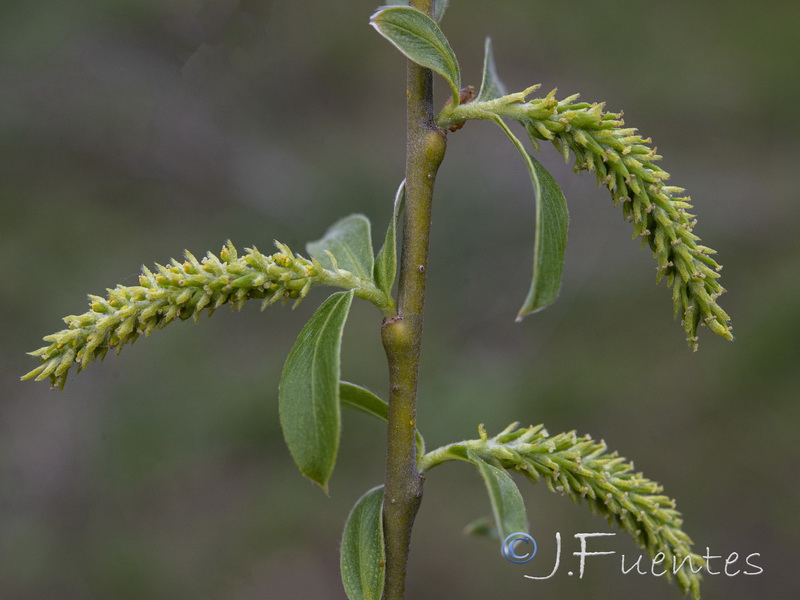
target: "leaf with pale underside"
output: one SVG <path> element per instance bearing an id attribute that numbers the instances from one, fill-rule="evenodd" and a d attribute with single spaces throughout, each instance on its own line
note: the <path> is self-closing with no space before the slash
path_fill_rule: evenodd
<path id="1" fill-rule="evenodd" d="M 449 0 L 434 0 L 433 16 L 436 21 L 440 23 L 449 5 Z M 408 0 L 396 0 L 387 4 L 392 5 L 397 5 L 410 6 L 410 1 Z"/>
<path id="2" fill-rule="evenodd" d="M 467 455 L 468 460 L 476 466 L 485 484 L 491 503 L 495 523 L 500 535 L 500 539 L 505 539 L 509 534 L 527 531 L 527 518 L 523 498 L 516 485 L 507 472 L 496 463 L 485 460 L 469 449 Z"/>
<path id="3" fill-rule="evenodd" d="M 280 380 L 279 397 L 280 422 L 287 445 L 301 473 L 319 485 L 327 492 L 329 480 L 334 467 L 338 450 L 341 424 L 339 392 L 341 340 L 344 326 L 354 295 L 352 291 L 334 293 L 320 306 L 302 330 L 286 360 Z"/>
<path id="4" fill-rule="evenodd" d="M 434 0 L 434 17 L 437 22 L 441 22 L 446 11 L 449 5 L 449 0 Z"/>
<path id="5" fill-rule="evenodd" d="M 333 270 L 335 266 L 327 252 L 333 253 L 338 268 L 352 273 L 358 277 L 367 281 L 372 281 L 374 265 L 370 223 L 364 215 L 354 214 L 343 218 L 332 225 L 321 239 L 306 244 L 307 252 L 326 269 Z"/>
<path id="6" fill-rule="evenodd" d="M 485 43 L 485 51 L 483 71 L 481 86 L 475 101 L 480 102 L 492 100 L 506 95 L 507 93 L 505 86 L 500 80 L 497 74 L 495 62 L 493 54 L 491 38 L 487 37 Z"/>
<path id="7" fill-rule="evenodd" d="M 435 21 L 419 10 L 405 6 L 390 6 L 378 10 L 371 18 L 370 23 L 380 34 L 388 40 L 409 59 L 440 74 L 448 83 L 452 92 L 454 105 L 458 105 L 461 80 L 459 64 L 450 44 Z"/>
<path id="8" fill-rule="evenodd" d="M 551 304 L 557 299 L 561 285 L 569 217 L 565 198 L 559 186 L 547 170 L 532 156 L 528 153 L 526 162 L 531 173 L 535 173 L 534 187 L 536 196 L 536 225 L 533 276 L 528 296 L 518 314 L 518 320 Z"/>
<path id="9" fill-rule="evenodd" d="M 386 234 L 384 244 L 375 259 L 374 276 L 375 285 L 389 297 L 395 282 L 397 265 L 396 235 L 397 221 L 403 208 L 405 196 L 405 179 L 398 188 L 395 198 L 392 215 Z"/>
<path id="10" fill-rule="evenodd" d="M 342 582 L 349 600 L 380 600 L 383 592 L 385 573 L 385 557 L 382 521 L 383 485 L 369 491 L 357 501 L 346 522 L 341 544 L 340 563 Z"/>
<path id="11" fill-rule="evenodd" d="M 499 531 L 493 518 L 487 516 L 483 516 L 471 522 L 465 526 L 463 531 L 465 535 L 469 535 L 479 537 L 484 537 L 495 542 L 501 541 Z"/>
<path id="12" fill-rule="evenodd" d="M 569 217 L 565 199 L 558 185 L 546 169 L 529 153 L 500 117 L 494 115 L 490 118 L 504 131 L 514 144 L 526 164 L 534 190 L 534 197 L 536 208 L 536 216 L 534 238 L 534 256 L 533 275 L 529 293 L 517 317 L 517 321 L 530 314 L 546 307 L 556 301 L 560 289 L 562 276 Z"/>

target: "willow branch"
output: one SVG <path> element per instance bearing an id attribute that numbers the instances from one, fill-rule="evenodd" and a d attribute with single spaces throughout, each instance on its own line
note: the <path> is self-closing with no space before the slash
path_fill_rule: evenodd
<path id="1" fill-rule="evenodd" d="M 384 529 L 386 553 L 386 574 L 384 596 L 385 600 L 399 600 L 404 597 L 406 570 L 412 527 L 422 496 L 422 478 L 416 468 L 416 397 L 422 330 L 433 187 L 437 171 L 445 152 L 445 134 L 435 125 L 432 98 L 432 72 L 409 61 L 407 75 L 407 143 L 406 194 L 399 282 L 398 316 L 383 322 L 382 337 L 389 365 L 391 391 L 389 404 L 387 454 L 384 506 Z M 431 0 L 414 0 L 411 5 L 431 15 L 432 4 Z"/>

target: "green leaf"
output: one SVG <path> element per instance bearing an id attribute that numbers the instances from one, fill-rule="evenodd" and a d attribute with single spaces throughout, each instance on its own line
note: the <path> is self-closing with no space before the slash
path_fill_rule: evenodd
<path id="1" fill-rule="evenodd" d="M 340 384 L 340 394 L 341 406 L 373 416 L 383 421 L 388 421 L 388 404 L 366 388 L 348 382 L 342 381 Z"/>
<path id="2" fill-rule="evenodd" d="M 512 533 L 521 532 L 526 532 L 528 527 L 524 503 L 523 499 L 516 485 L 506 471 L 498 464 L 487 462 L 471 450 L 467 450 L 467 457 L 477 468 L 486 486 L 492 506 L 495 522 L 500 534 L 500 539 L 504 539 Z"/>
<path id="3" fill-rule="evenodd" d="M 507 95 L 507 91 L 504 85 L 500 80 L 497 74 L 495 62 L 493 54 L 491 38 L 487 37 L 485 43 L 485 53 L 482 80 L 480 90 L 475 101 L 480 102 L 492 100 Z"/>
<path id="4" fill-rule="evenodd" d="M 536 176 L 534 187 L 537 196 L 536 209 L 536 226 L 533 277 L 528 295 L 518 314 L 517 321 L 525 316 L 546 307 L 557 299 L 561 284 L 569 218 L 566 202 L 562 191 L 550 173 L 529 153 L 529 169 L 533 168 Z"/>
<path id="5" fill-rule="evenodd" d="M 500 117 L 493 115 L 492 120 L 501 127 L 515 145 L 526 164 L 533 184 L 536 207 L 536 218 L 534 240 L 534 256 L 533 275 L 530 289 L 527 297 L 517 316 L 517 322 L 529 314 L 540 310 L 553 303 L 557 298 L 561 283 L 569 217 L 566 202 L 562 191 L 551 175 L 523 146 L 519 140 L 510 130 Z"/>
<path id="6" fill-rule="evenodd" d="M 384 243 L 375 260 L 374 273 L 374 277 L 375 285 L 388 296 L 391 296 L 391 292 L 395 282 L 397 265 L 396 246 L 396 234 L 397 220 L 403 208 L 405 197 L 405 179 L 398 188 L 395 198 L 391 221 L 387 230 Z"/>
<path id="7" fill-rule="evenodd" d="M 460 68 L 456 57 L 448 41 L 435 21 L 422 12 L 414 8 L 403 6 L 392 6 L 381 9 L 371 17 L 370 23 L 379 33 L 393 44 L 409 59 L 442 75 L 450 86 L 453 96 L 453 106 L 458 105 L 461 85 Z M 444 8 L 436 8 L 443 14 Z"/>
<path id="8" fill-rule="evenodd" d="M 385 560 L 382 521 L 383 485 L 369 491 L 357 501 L 347 520 L 342 538 L 340 562 L 341 576 L 345 591 L 349 600 L 380 600 L 383 592 L 385 571 Z"/>
<path id="9" fill-rule="evenodd" d="M 437 22 L 441 22 L 442 19 L 449 5 L 449 0 L 434 0 L 434 17 Z"/>
<path id="10" fill-rule="evenodd" d="M 381 399 L 366 388 L 350 383 L 342 381 L 340 384 L 340 399 L 342 407 L 344 407 L 373 416 L 385 422 L 388 422 L 388 403 Z M 420 433 L 417 430 L 416 435 L 417 455 L 421 457 L 425 451 L 424 441 Z"/>
<path id="11" fill-rule="evenodd" d="M 294 459 L 302 474 L 318 484 L 327 492 L 329 479 L 335 465 L 341 425 L 339 391 L 341 338 L 344 326 L 354 295 L 352 291 L 334 293 L 320 306 L 302 330 L 285 362 L 280 382 L 279 395 L 280 420 L 285 440 Z"/>
<path id="12" fill-rule="evenodd" d="M 496 542 L 501 541 L 499 532 L 495 522 L 491 517 L 485 516 L 477 519 L 466 525 L 464 529 L 464 534 L 479 537 L 484 537 Z"/>
<path id="13" fill-rule="evenodd" d="M 354 214 L 339 220 L 330 227 L 321 239 L 306 244 L 308 253 L 328 270 L 335 270 L 336 265 L 340 269 L 349 271 L 358 277 L 371 282 L 374 265 L 371 237 L 370 222 L 364 215 Z M 336 264 L 331 259 L 327 252 L 333 254 Z"/>

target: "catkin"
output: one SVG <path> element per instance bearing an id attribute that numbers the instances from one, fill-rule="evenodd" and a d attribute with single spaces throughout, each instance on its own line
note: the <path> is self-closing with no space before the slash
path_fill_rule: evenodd
<path id="1" fill-rule="evenodd" d="M 567 162 L 574 156 L 574 170 L 594 172 L 599 185 L 608 189 L 615 205 L 621 205 L 623 216 L 633 225 L 633 239 L 639 238 L 650 247 L 657 262 L 657 283 L 664 278 L 671 289 L 675 315 L 681 314 L 688 343 L 696 350 L 698 345 L 697 328 L 702 325 L 726 339 L 733 339 L 729 315 L 717 304 L 717 299 L 725 290 L 718 281 L 721 267 L 712 257 L 715 251 L 703 245 L 693 231 L 697 221 L 689 211 L 693 204 L 683 188 L 667 185 L 669 174 L 655 164 L 662 158 L 651 145 L 652 141 L 639 135 L 636 129 L 625 127 L 621 113 L 605 112 L 603 103 L 578 102 L 578 94 L 557 101 L 554 90 L 545 97 L 526 101 L 525 97 L 540 86 L 533 86 L 522 92 L 446 108 L 437 122 L 443 127 L 469 119 L 512 118 L 522 123 L 536 151 L 541 140 L 551 141 Z"/>
<path id="2" fill-rule="evenodd" d="M 516 422 L 491 439 L 479 428 L 480 438 L 451 444 L 433 451 L 423 457 L 420 467 L 422 472 L 449 460 L 467 460 L 469 450 L 481 458 L 508 470 L 521 473 L 532 482 L 543 481 L 550 490 L 568 497 L 577 503 L 587 502 L 592 511 L 606 517 L 610 524 L 619 526 L 630 533 L 637 544 L 646 550 L 651 557 L 663 552 L 667 578 L 674 577 L 682 591 L 699 599 L 700 575 L 688 567 L 673 572 L 667 565 L 679 564 L 688 557 L 697 572 L 705 563 L 704 559 L 691 551 L 692 540 L 682 529 L 682 518 L 674 500 L 663 494 L 662 486 L 634 470 L 633 464 L 614 452 L 609 452 L 605 441 L 594 441 L 590 436 L 578 437 L 574 431 L 551 436 L 541 425 L 523 428 Z"/>
<path id="3" fill-rule="evenodd" d="M 28 354 L 41 358 L 41 364 L 21 378 L 39 381 L 49 378 L 53 387 L 63 388 L 71 366 L 83 371 L 90 361 L 103 358 L 110 348 L 119 353 L 125 344 L 132 343 L 142 334 L 148 336 L 153 330 L 162 328 L 176 319 L 198 318 L 204 309 L 210 314 L 225 303 L 230 304 L 234 310 L 240 309 L 245 301 L 254 298 L 263 299 L 262 310 L 277 300 L 303 299 L 319 274 L 319 264 L 292 253 L 288 247 L 276 242 L 279 251 L 271 255 L 264 255 L 255 248 L 248 249 L 241 257 L 229 241 L 217 256 L 210 252 L 200 261 L 187 251 L 183 263 L 174 259 L 167 266 L 157 265 L 155 271 L 144 267 L 137 286 L 118 286 L 107 290 L 107 297 L 89 295 L 90 309 L 81 315 L 71 315 L 64 318 L 69 328 L 43 337 L 46 345 Z"/>
<path id="4" fill-rule="evenodd" d="M 575 158 L 574 171 L 586 170 L 595 174 L 599 185 L 608 189 L 616 206 L 621 204 L 624 217 L 632 223 L 634 239 L 638 237 L 649 245 L 657 261 L 657 283 L 665 278 L 673 293 L 674 312 L 682 316 L 687 341 L 696 351 L 698 342 L 697 327 L 704 325 L 717 334 L 728 339 L 733 338 L 728 314 L 717 304 L 716 299 L 725 291 L 718 281 L 721 266 L 711 256 L 716 251 L 699 244 L 699 238 L 692 231 L 697 221 L 688 211 L 693 207 L 683 188 L 666 185 L 669 174 L 654 164 L 662 158 L 650 145 L 652 140 L 639 136 L 635 128 L 625 128 L 621 113 L 604 112 L 604 104 L 577 103 L 577 94 L 560 101 L 555 100 L 554 91 L 545 97 L 524 103 L 521 108 L 530 115 L 520 119 L 532 141 L 549 140 L 568 158 L 570 151 Z"/>

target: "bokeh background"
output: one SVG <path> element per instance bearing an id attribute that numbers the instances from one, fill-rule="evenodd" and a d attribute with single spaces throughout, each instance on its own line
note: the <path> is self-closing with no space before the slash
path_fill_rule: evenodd
<path id="1" fill-rule="evenodd" d="M 349 509 L 362 492 L 382 481 L 384 430 L 362 415 L 346 414 L 341 452 L 329 498 L 298 474 L 280 437 L 276 399 L 281 364 L 303 323 L 326 294 L 319 288 L 297 309 L 221 311 L 202 325 L 176 324 L 73 377 L 62 394 L 17 378 L 36 364 L 23 354 L 86 305 L 85 294 L 136 281 L 139 266 L 220 247 L 226 239 L 267 250 L 275 237 L 299 250 L 337 218 L 353 212 L 369 214 L 379 243 L 404 166 L 404 60 L 367 25 L 373 2 L 236 0 L 6 0 L 0 4 L 0 250 L 2 254 L 2 401 L 0 405 L 0 599 L 341 599 L 337 542 Z M 570 203 L 571 226 L 560 302 L 516 325 L 513 318 L 526 293 L 531 269 L 533 208 L 527 175 L 513 147 L 488 123 L 472 123 L 452 136 L 437 186 L 418 422 L 430 446 L 475 436 L 478 422 L 494 432 L 515 420 L 602 437 L 677 499 L 698 549 L 720 555 L 760 553 L 761 576 L 706 577 L 704 598 L 796 598 L 800 593 L 796 570 L 800 545 L 798 411 L 800 341 L 800 205 L 797 190 L 800 4 L 791 0 L 646 2 L 577 0 L 566 5 L 527 0 L 453 0 L 443 26 L 461 60 L 465 83 L 479 83 L 484 35 L 492 35 L 501 76 L 512 91 L 534 83 L 606 102 L 656 143 L 666 168 L 694 197 L 700 234 L 725 264 L 723 305 L 733 316 L 737 340 L 730 344 L 705 331 L 698 354 L 687 349 L 666 286 L 654 286 L 654 262 L 590 175 L 574 176 L 551 147 L 541 157 L 560 182 Z M 583 507 L 521 481 L 541 556 L 524 568 L 505 562 L 492 542 L 463 536 L 463 525 L 491 510 L 479 479 L 469 466 L 457 464 L 431 472 L 413 540 L 408 598 L 552 597 L 677 599 L 678 589 L 651 576 L 620 575 L 619 553 L 633 561 L 640 551 L 621 533 L 603 547 L 619 554 L 591 559 L 584 580 L 561 573 L 544 583 L 522 578 L 551 571 L 555 531 L 564 536 L 564 563 L 573 561 L 576 532 L 614 531 Z M 356 304 L 344 335 L 343 376 L 385 395 L 386 373 L 374 307 Z"/>

